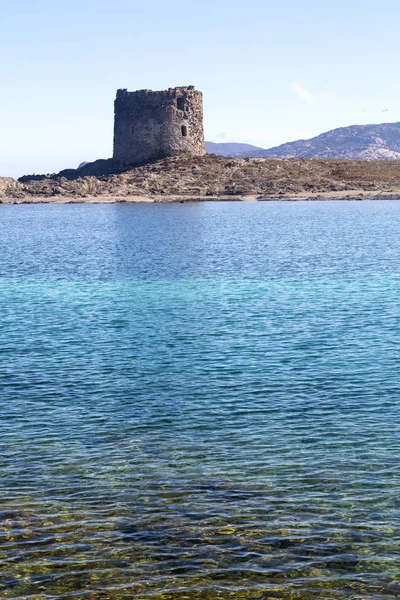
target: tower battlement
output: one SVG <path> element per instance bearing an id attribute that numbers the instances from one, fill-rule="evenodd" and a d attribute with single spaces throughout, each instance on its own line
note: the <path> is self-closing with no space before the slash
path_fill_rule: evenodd
<path id="1" fill-rule="evenodd" d="M 125 89 L 118 89 L 115 104 L 114 137 L 114 160 L 122 164 L 130 165 L 141 164 L 148 161 L 171 156 L 185 155 L 190 156 L 200 156 L 205 154 L 205 147 L 203 125 L 203 97 L 201 92 L 195 90 L 194 86 L 170 88 L 164 91 L 141 90 L 130 92 Z"/>

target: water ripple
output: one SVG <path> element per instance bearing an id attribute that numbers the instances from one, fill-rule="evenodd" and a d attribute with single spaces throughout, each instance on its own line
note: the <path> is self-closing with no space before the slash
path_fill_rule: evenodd
<path id="1" fill-rule="evenodd" d="M 0 206 L 0 295 L 3 315 L 0 324 L 0 391 L 2 415 L 0 425 L 0 597 L 22 599 L 55 599 L 256 600 L 376 600 L 400 597 L 399 349 L 400 319 L 400 202 L 360 203 L 218 204 L 163 206 Z"/>

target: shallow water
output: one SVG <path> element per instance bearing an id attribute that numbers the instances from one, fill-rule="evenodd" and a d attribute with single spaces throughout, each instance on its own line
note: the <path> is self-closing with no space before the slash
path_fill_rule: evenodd
<path id="1" fill-rule="evenodd" d="M 0 399 L 0 597 L 190 600 L 233 599 L 384 599 L 400 597 L 400 462 L 399 345 L 400 321 L 400 201 L 379 202 L 213 203 L 176 205 L 0 206 Z"/>

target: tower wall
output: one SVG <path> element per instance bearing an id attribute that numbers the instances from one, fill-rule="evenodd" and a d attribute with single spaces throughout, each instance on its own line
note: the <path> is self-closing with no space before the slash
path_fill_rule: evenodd
<path id="1" fill-rule="evenodd" d="M 159 91 L 143 90 L 132 92 L 125 90 L 118 90 L 115 102 L 114 143 L 113 159 L 122 164 L 140 164 L 150 160 L 179 155 L 198 156 L 205 154 L 205 147 L 203 125 L 203 100 L 202 93 L 190 86 L 184 87 L 172 88 L 166 91 Z"/>

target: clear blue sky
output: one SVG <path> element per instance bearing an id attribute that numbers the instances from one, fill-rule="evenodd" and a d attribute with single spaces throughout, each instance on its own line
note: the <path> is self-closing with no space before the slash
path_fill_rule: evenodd
<path id="1" fill-rule="evenodd" d="M 240 141 L 268 147 L 288 141 L 311 136 L 339 126 L 400 120 L 400 38 L 399 34 L 400 4 L 397 0 L 338 0 L 331 2 L 316 0 L 288 0 L 280 2 L 265 0 L 153 0 L 148 2 L 133 0 L 68 0 L 3 0 L 0 27 L 0 175 L 18 176 L 27 172 L 52 172 L 65 167 L 75 167 L 81 161 L 110 157 L 112 152 L 113 102 L 117 88 L 158 90 L 179 85 L 193 85 L 204 92 L 205 126 L 206 139 L 213 141 Z"/>

